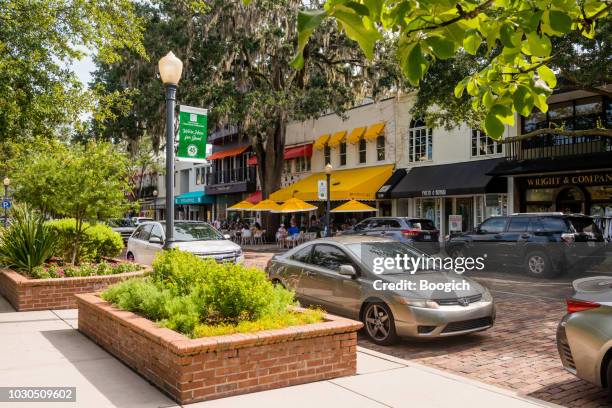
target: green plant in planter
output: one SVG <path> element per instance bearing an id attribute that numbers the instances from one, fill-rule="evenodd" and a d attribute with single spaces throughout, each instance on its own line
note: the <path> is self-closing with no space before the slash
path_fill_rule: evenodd
<path id="1" fill-rule="evenodd" d="M 98 262 L 104 257 L 113 257 L 118 255 L 124 247 L 121 236 L 111 228 L 104 224 L 93 224 L 85 223 L 79 252 L 81 262 Z M 62 258 L 68 261 L 71 259 L 77 233 L 76 228 L 76 220 L 69 218 L 50 221 L 47 223 L 56 233 L 58 241 L 57 247 L 54 255 Z"/>
<path id="2" fill-rule="evenodd" d="M 31 274 L 34 269 L 42 264 L 52 256 L 55 246 L 56 239 L 52 230 L 47 226 L 43 217 L 38 213 L 30 208 L 26 205 L 15 205 L 11 212 L 11 224 L 0 236 L 0 264 L 11 268 Z"/>
<path id="3" fill-rule="evenodd" d="M 148 278 L 133 278 L 109 287 L 102 295 L 104 299 L 114 304 L 121 309 L 133 311 L 157 322 L 161 325 L 193 337 L 197 337 L 280 328 L 292 325 L 313 323 L 322 319 L 322 312 L 311 310 L 304 312 L 296 312 L 290 307 L 295 304 L 294 293 L 279 286 L 275 287 L 268 279 L 264 271 L 242 265 L 220 264 L 210 259 L 201 259 L 192 254 L 177 250 L 161 251 L 153 263 L 153 272 Z"/>

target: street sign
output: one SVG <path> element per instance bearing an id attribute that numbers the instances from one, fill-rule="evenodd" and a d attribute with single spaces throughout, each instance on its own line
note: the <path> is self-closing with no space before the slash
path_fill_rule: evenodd
<path id="1" fill-rule="evenodd" d="M 2 204 L 2 209 L 7 209 L 11 208 L 11 201 L 8 199 L 3 199 Z"/>
<path id="2" fill-rule="evenodd" d="M 204 161 L 207 154 L 206 142 L 207 138 L 207 110 L 200 108 L 181 105 L 179 115 L 179 130 L 178 132 L 179 138 L 177 154 L 177 159 L 197 162 Z"/>
<path id="3" fill-rule="evenodd" d="M 318 187 L 317 191 L 318 199 L 321 200 L 326 200 L 327 198 L 327 184 L 326 180 L 318 180 Z"/>

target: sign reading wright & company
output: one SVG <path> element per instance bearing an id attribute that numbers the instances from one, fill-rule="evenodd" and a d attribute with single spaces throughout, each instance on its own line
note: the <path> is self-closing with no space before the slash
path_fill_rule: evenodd
<path id="1" fill-rule="evenodd" d="M 524 186 L 528 188 L 533 188 L 556 187 L 563 185 L 582 185 L 586 186 L 597 185 L 605 185 L 612 184 L 612 171 L 608 172 L 590 173 L 581 173 L 566 175 L 560 174 L 562 175 L 539 176 L 525 177 L 523 181 Z"/>

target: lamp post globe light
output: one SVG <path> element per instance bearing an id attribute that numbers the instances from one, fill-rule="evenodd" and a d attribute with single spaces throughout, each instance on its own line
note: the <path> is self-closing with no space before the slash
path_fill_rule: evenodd
<path id="1" fill-rule="evenodd" d="M 4 189 L 4 200 L 8 200 L 8 188 L 10 184 L 10 179 L 6 176 L 3 181 Z M 4 211 L 4 218 L 3 223 L 5 228 L 7 227 L 8 215 L 8 210 L 5 206 Z"/>
<path id="2" fill-rule="evenodd" d="M 330 184 L 331 174 L 333 170 L 333 166 L 329 163 L 325 166 L 326 180 L 326 226 L 325 224 L 326 232 L 326 236 L 330 236 L 331 233 L 330 228 L 330 218 L 331 214 L 330 213 L 331 209 Z"/>
<path id="3" fill-rule="evenodd" d="M 153 219 L 156 220 L 157 218 L 157 202 L 158 192 L 155 188 L 152 193 L 153 197 L 154 210 Z"/>
<path id="4" fill-rule="evenodd" d="M 167 55 L 160 59 L 158 65 L 161 79 L 166 88 L 166 239 L 164 245 L 164 249 L 169 249 L 173 243 L 174 221 L 174 186 L 173 182 L 174 178 L 174 122 L 176 94 L 177 86 L 181 77 L 183 65 L 181 61 L 170 51 Z"/>

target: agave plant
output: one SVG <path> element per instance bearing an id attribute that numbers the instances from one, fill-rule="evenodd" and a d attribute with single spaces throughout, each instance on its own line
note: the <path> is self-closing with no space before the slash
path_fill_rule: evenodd
<path id="1" fill-rule="evenodd" d="M 34 268 L 41 265 L 52 256 L 55 244 L 55 239 L 53 231 L 46 225 L 43 217 L 38 213 L 26 205 L 15 205 L 11 212 L 11 222 L 10 226 L 0 233 L 0 265 L 30 274 Z"/>

